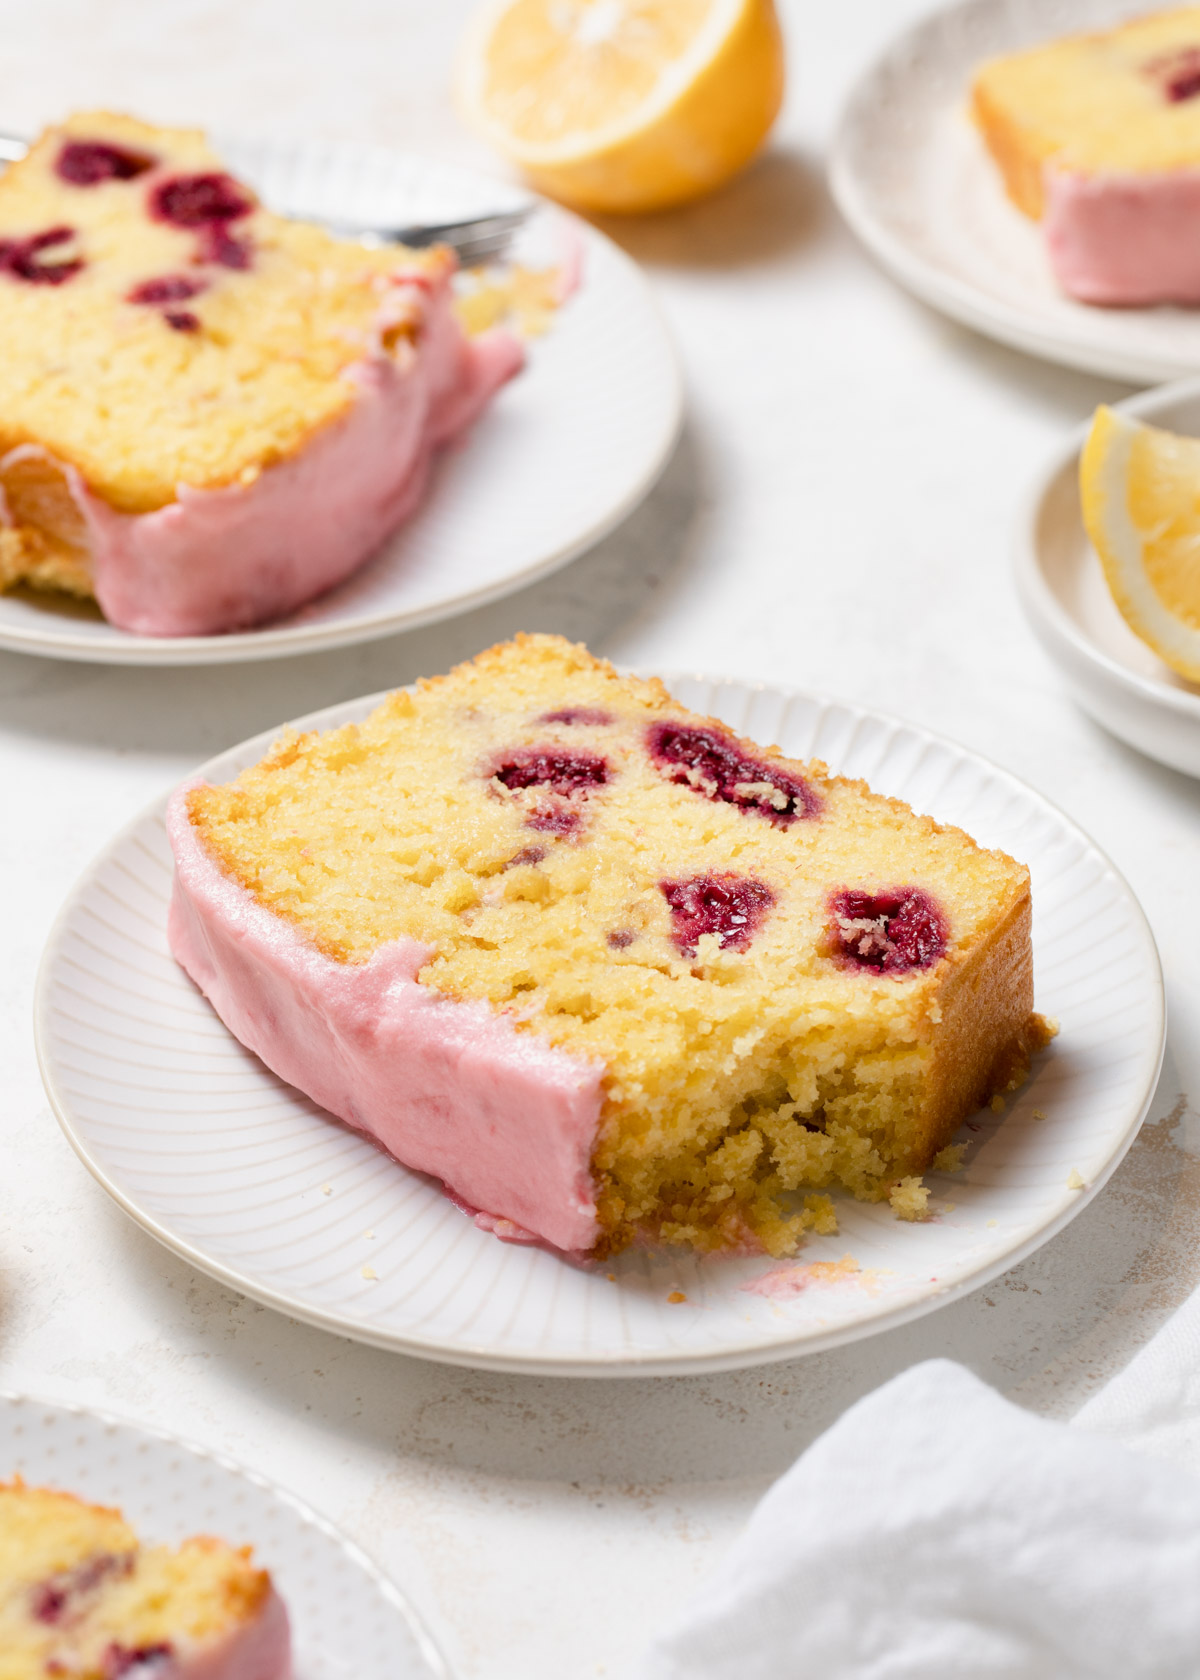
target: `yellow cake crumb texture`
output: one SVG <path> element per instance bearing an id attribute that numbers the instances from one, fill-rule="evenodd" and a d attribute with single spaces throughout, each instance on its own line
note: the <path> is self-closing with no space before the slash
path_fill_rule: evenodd
<path id="1" fill-rule="evenodd" d="M 1044 202 L 1044 170 L 1047 165 L 1080 173 L 1169 171 L 1197 167 L 1200 156 L 1200 7 L 1186 7 L 1136 18 L 1112 30 L 1068 37 L 991 61 L 978 70 L 971 92 L 971 110 L 1001 171 L 1010 197 L 1027 215 L 1040 219 Z"/>
<path id="2" fill-rule="evenodd" d="M 930 1217 L 928 1205 L 930 1191 L 922 1182 L 919 1176 L 907 1175 L 891 1186 L 888 1195 L 890 1205 L 899 1219 L 912 1222 L 922 1222 Z"/>
<path id="3" fill-rule="evenodd" d="M 741 1246 L 788 1254 L 806 1230 L 836 1230 L 830 1187 L 915 1210 L 922 1194 L 912 1186 L 969 1111 L 1023 1072 L 1038 1035 L 1032 1011 L 1028 872 L 1009 858 L 864 787 L 732 737 L 722 724 L 687 713 L 659 683 L 629 679 L 559 637 L 521 636 L 443 677 L 393 695 L 363 723 L 317 735 L 285 735 L 266 758 L 226 786 L 196 788 L 189 797 L 190 817 L 220 865 L 336 962 L 363 963 L 385 942 L 408 937 L 429 950 L 419 981 L 454 999 L 485 999 L 523 1032 L 604 1067 L 604 1107 L 592 1163 L 602 1223 L 614 1248 L 638 1235 L 703 1248 Z M 846 961 L 833 947 L 831 895 L 846 887 L 881 891 L 902 884 L 929 894 L 945 918 L 945 951 L 932 965 L 893 978 Z M 708 731 L 755 763 L 733 803 L 715 796 L 699 771 L 676 781 L 650 748 L 665 727 Z M 744 944 L 707 932 L 682 940 L 667 889 L 692 882 L 752 882 L 754 929 Z M 537 757 L 603 766 L 603 780 L 561 797 L 510 774 Z M 801 781 L 820 814 L 784 822 L 772 801 Z"/>
<path id="4" fill-rule="evenodd" d="M 28 1487 L 20 1479 L 0 1484 L 0 1680 L 44 1680 L 48 1674 L 68 1675 L 73 1680 L 106 1680 L 113 1652 L 166 1646 L 181 1657 L 232 1631 L 258 1613 L 271 1586 L 267 1573 L 252 1566 L 249 1548 L 237 1550 L 212 1537 L 194 1537 L 175 1550 L 162 1546 L 142 1547 L 119 1511 L 86 1503 L 68 1492 Z"/>
<path id="5" fill-rule="evenodd" d="M 409 353 L 415 310 L 400 281 L 445 274 L 449 253 L 366 248 L 264 210 L 244 183 L 232 182 L 200 131 L 158 128 L 109 112 L 86 112 L 50 129 L 0 180 L 0 237 L 11 255 L 0 267 L 0 455 L 32 443 L 77 470 L 93 491 L 117 510 L 140 514 L 174 501 L 178 485 L 210 489 L 246 482 L 295 451 L 351 404 L 355 386 L 342 376 L 350 365 L 380 346 L 399 358 Z M 128 161 L 135 174 L 80 182 L 61 176 L 65 147 L 106 146 Z M 230 209 L 243 202 L 246 212 L 201 223 L 178 184 L 216 179 Z M 4 487 L 10 498 L 49 492 L 4 472 Z M 29 244 L 57 230 L 62 237 L 35 250 Z M 56 282 L 44 270 L 76 266 Z M 162 204 L 184 221 L 163 219 Z"/>
<path id="6" fill-rule="evenodd" d="M 456 314 L 465 331 L 474 336 L 503 325 L 526 338 L 541 336 L 549 330 L 555 314 L 564 301 L 564 271 L 558 266 L 537 269 L 513 263 L 503 268 L 493 267 L 468 270 L 455 301 Z"/>

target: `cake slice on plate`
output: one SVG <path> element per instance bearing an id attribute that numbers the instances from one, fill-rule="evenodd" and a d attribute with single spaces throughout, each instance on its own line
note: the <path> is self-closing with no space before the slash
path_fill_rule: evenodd
<path id="1" fill-rule="evenodd" d="M 1109 31 L 1069 37 L 994 60 L 978 70 L 972 89 L 972 111 L 1013 202 L 1029 217 L 1041 221 L 1054 274 L 1067 293 L 1090 304 L 1200 303 L 1200 6 L 1141 16 Z"/>
<path id="2" fill-rule="evenodd" d="M 291 1680 L 288 1614 L 266 1571 L 253 1567 L 249 1547 L 238 1550 L 208 1536 L 187 1540 L 179 1549 L 143 1547 L 119 1511 L 85 1502 L 66 1492 L 28 1487 L 20 1479 L 0 1485 L 0 1680 L 212 1680 Z"/>
<path id="3" fill-rule="evenodd" d="M 487 1224 L 534 1234 L 563 1250 L 605 1252 L 637 1239 L 790 1253 L 807 1227 L 834 1228 L 827 1186 L 912 1209 L 911 1185 L 974 1108 L 1021 1079 L 1044 1030 L 1033 1011 L 1028 872 L 1008 857 L 816 765 L 794 762 L 680 706 L 660 683 L 627 678 L 558 637 L 520 636 L 448 674 L 391 697 L 361 725 L 282 740 L 231 784 L 180 789 L 168 814 L 177 872 L 169 926 L 172 949 L 234 1034 L 280 1074 L 410 1166 L 436 1175 Z"/>
<path id="4" fill-rule="evenodd" d="M 468 340 L 452 309 L 453 256 L 446 250 L 371 249 L 264 211 L 249 187 L 229 176 L 198 131 L 156 128 L 110 113 L 85 113 L 49 130 L 0 180 L 0 586 L 22 583 L 95 597 L 109 621 L 126 630 L 161 636 L 208 634 L 251 626 L 287 612 L 342 580 L 363 563 L 419 504 L 435 452 L 462 432 L 523 361 L 518 341 L 499 329 Z"/>

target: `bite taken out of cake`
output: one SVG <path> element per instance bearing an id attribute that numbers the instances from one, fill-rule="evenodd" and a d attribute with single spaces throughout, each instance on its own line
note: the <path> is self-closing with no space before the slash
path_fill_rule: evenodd
<path id="1" fill-rule="evenodd" d="M 1193 6 L 1137 17 L 1109 31 L 1069 37 L 991 61 L 978 70 L 972 89 L 972 112 L 1015 206 L 1041 223 L 1053 271 L 1065 293 L 1097 305 L 1200 304 L 1200 7 Z"/>
<path id="2" fill-rule="evenodd" d="M 436 1176 L 489 1227 L 528 1232 L 565 1251 L 605 1253 L 639 1240 L 789 1254 L 807 1229 L 835 1229 L 830 1186 L 914 1211 L 913 1184 L 972 1110 L 1021 1080 L 1045 1030 L 1033 1012 L 1029 874 L 1011 859 L 819 765 L 794 762 L 678 705 L 659 682 L 630 679 L 556 636 L 520 636 L 446 675 L 393 695 L 362 724 L 282 740 L 229 785 L 189 785 L 174 794 L 167 821 L 176 864 L 170 947 L 233 1033 L 279 1074 L 408 1165 Z"/>
<path id="3" fill-rule="evenodd" d="M 197 1536 L 177 1548 L 141 1545 L 119 1510 L 86 1503 L 68 1492 L 28 1487 L 20 1479 L 0 1484 L 0 1680 L 261 1680 L 292 1680 L 291 1647 L 288 1614 L 266 1571 L 253 1567 L 249 1548 L 234 1549 L 221 1540 Z"/>
<path id="4" fill-rule="evenodd" d="M 456 262 L 447 250 L 372 249 L 265 211 L 247 186 L 229 176 L 198 131 L 155 128 L 118 115 L 92 112 L 51 129 L 0 180 L 0 588 L 21 584 L 94 597 L 114 626 L 153 636 L 206 635 L 254 626 L 286 613 L 345 579 L 370 557 L 421 501 L 435 452 L 462 433 L 524 360 L 518 341 L 501 329 L 468 339 L 455 316 L 451 287 Z"/>

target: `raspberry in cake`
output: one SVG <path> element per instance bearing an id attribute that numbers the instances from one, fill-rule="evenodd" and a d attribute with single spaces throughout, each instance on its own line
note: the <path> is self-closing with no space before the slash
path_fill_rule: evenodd
<path id="1" fill-rule="evenodd" d="M 85 113 L 49 130 L 0 181 L 0 588 L 20 583 L 95 597 L 108 619 L 123 629 L 154 635 L 208 634 L 251 626 L 290 610 L 345 578 L 374 552 L 420 502 L 435 452 L 467 428 L 523 360 L 519 344 L 503 330 L 464 337 L 452 307 L 453 258 L 447 250 L 370 249 L 265 211 L 247 186 L 228 175 L 199 132 L 158 128 L 108 113 Z"/>
<path id="2" fill-rule="evenodd" d="M 1066 293 L 1091 304 L 1200 303 L 1200 7 L 1186 7 L 1134 19 L 1110 31 L 1069 37 L 989 62 L 977 73 L 972 90 L 972 112 L 1015 206 L 1041 223 L 1054 273 Z"/>
<path id="3" fill-rule="evenodd" d="M 249 1548 L 235 1549 L 209 1536 L 187 1540 L 180 1548 L 143 1547 L 119 1511 L 83 1502 L 67 1492 L 28 1487 L 20 1479 L 0 1485 L 0 1673 L 4 1680 L 47 1680 L 48 1675 L 80 1680 L 291 1680 L 288 1614 L 266 1571 L 253 1567 Z"/>
<path id="4" fill-rule="evenodd" d="M 444 676 L 392 696 L 361 725 L 281 740 L 265 759 L 225 786 L 193 785 L 174 796 L 169 821 L 177 871 L 170 923 L 172 949 L 232 1031 L 281 1075 L 410 1166 L 439 1176 L 460 1201 L 571 1251 L 605 1252 L 637 1240 L 790 1253 L 808 1227 L 832 1229 L 831 1187 L 874 1201 L 927 1167 L 971 1111 L 1020 1080 L 1044 1031 L 1033 1010 L 1028 871 L 1011 859 L 819 765 L 794 762 L 680 706 L 659 683 L 628 678 L 557 637 L 523 635 Z"/>

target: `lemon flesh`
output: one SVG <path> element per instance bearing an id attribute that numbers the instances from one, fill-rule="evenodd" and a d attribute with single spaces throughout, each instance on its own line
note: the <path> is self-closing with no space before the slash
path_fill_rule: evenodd
<path id="1" fill-rule="evenodd" d="M 469 120 L 525 171 L 536 187 L 584 209 L 635 212 L 658 209 L 697 197 L 725 182 L 755 154 L 770 128 L 783 97 L 784 48 L 772 0 L 493 0 L 481 10 L 464 46 L 459 73 L 459 100 Z"/>
<path id="2" fill-rule="evenodd" d="M 1200 682 L 1200 440 L 1160 430 L 1103 407 L 1099 408 L 1081 458 L 1080 485 L 1084 524 L 1102 564 L 1112 596 L 1129 626 L 1172 669 L 1189 680 Z"/>

